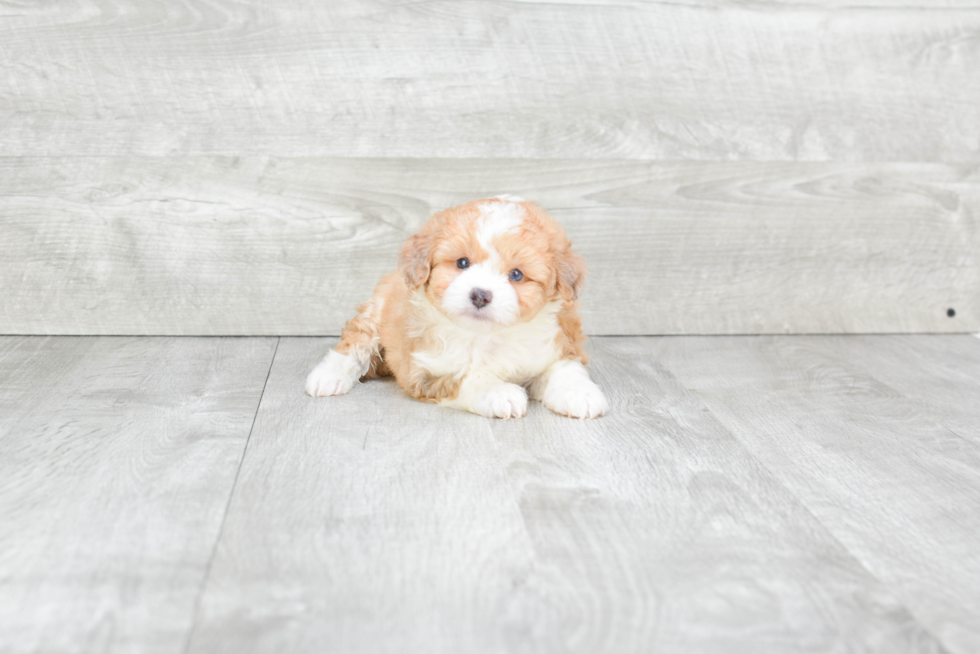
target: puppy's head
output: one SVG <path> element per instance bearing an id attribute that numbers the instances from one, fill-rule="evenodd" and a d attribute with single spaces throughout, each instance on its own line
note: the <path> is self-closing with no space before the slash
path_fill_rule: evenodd
<path id="1" fill-rule="evenodd" d="M 580 294 L 585 278 L 585 261 L 572 250 L 562 228 L 536 204 L 509 197 L 502 197 L 472 202 L 434 214 L 417 234 L 407 240 L 399 255 L 399 267 L 409 288 L 414 290 L 423 287 L 430 302 L 452 320 L 464 326 L 485 330 L 531 320 L 548 303 L 555 300 L 574 303 Z"/>

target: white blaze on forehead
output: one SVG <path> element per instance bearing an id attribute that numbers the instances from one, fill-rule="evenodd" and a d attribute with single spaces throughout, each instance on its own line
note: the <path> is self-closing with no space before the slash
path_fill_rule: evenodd
<path id="1" fill-rule="evenodd" d="M 492 261 L 499 259 L 499 255 L 492 244 L 493 240 L 505 234 L 514 232 L 518 229 L 523 221 L 523 207 L 512 202 L 495 202 L 481 205 L 482 216 L 479 220 L 477 228 L 477 239 L 482 248 L 488 252 Z"/>

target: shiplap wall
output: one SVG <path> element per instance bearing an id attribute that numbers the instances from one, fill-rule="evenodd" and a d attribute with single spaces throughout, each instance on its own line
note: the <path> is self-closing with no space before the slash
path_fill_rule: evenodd
<path id="1" fill-rule="evenodd" d="M 46 3 L 0 0 L 0 333 L 110 334 L 334 334 L 392 263 L 399 243 L 434 210 L 476 197 L 511 191 L 539 201 L 563 222 L 592 269 L 582 314 L 592 334 L 977 331 L 980 321 L 980 1 L 670 2 L 264 2 L 111 0 Z"/>

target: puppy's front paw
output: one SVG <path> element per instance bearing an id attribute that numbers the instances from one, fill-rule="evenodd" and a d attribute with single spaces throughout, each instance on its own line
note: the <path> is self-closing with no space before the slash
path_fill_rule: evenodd
<path id="1" fill-rule="evenodd" d="M 557 414 L 579 419 L 596 418 L 608 412 L 608 403 L 600 388 L 588 378 L 573 378 L 557 383 L 550 384 L 546 390 L 542 399 L 543 404 Z"/>
<path id="2" fill-rule="evenodd" d="M 510 383 L 503 383 L 477 395 L 473 400 L 472 405 L 473 412 L 490 418 L 517 418 L 525 415 L 527 407 L 527 395 L 523 387 Z"/>
<path id="3" fill-rule="evenodd" d="M 347 394 L 360 377 L 360 375 L 355 362 L 350 361 L 351 357 L 332 351 L 308 376 L 306 382 L 306 392 L 311 396 L 318 397 Z"/>

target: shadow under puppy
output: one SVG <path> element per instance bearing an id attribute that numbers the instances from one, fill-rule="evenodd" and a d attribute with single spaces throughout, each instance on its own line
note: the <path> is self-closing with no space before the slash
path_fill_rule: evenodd
<path id="1" fill-rule="evenodd" d="M 339 343 L 308 376 L 306 390 L 312 397 L 346 394 L 359 379 L 393 375 L 401 387 L 415 398 L 465 410 L 488 417 L 513 418 L 525 415 L 529 397 L 542 403 L 556 413 L 576 418 L 596 418 L 607 411 L 607 402 L 601 390 L 589 377 L 577 304 L 586 273 L 585 261 L 571 249 L 563 229 L 536 204 L 509 195 L 478 200 L 436 213 L 401 248 L 397 271 L 384 276 L 369 299 L 345 326 Z"/>

